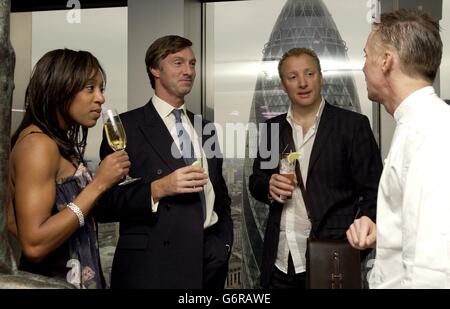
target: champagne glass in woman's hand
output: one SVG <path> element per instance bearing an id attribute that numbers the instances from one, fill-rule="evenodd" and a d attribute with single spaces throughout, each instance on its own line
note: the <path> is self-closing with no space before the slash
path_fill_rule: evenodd
<path id="1" fill-rule="evenodd" d="M 115 109 L 108 109 L 104 110 L 102 114 L 105 132 L 108 142 L 109 146 L 115 151 L 125 150 L 127 142 L 126 135 L 120 117 Z M 125 179 L 118 185 L 125 185 L 133 182 L 141 178 L 133 178 L 128 175 L 126 175 Z"/>

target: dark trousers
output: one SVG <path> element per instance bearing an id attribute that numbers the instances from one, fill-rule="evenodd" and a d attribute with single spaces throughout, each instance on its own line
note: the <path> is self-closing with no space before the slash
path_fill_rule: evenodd
<path id="1" fill-rule="evenodd" d="M 292 258 L 289 252 L 288 261 L 288 275 L 281 271 L 275 266 L 269 286 L 269 289 L 305 289 L 306 285 L 306 272 L 296 274 Z"/>
<path id="2" fill-rule="evenodd" d="M 229 254 L 226 247 L 218 237 L 212 233 L 208 233 L 206 229 L 204 239 L 204 254 L 203 261 L 204 265 L 203 270 L 203 288 L 209 290 L 219 290 L 224 289 L 228 271 L 228 266 Z"/>

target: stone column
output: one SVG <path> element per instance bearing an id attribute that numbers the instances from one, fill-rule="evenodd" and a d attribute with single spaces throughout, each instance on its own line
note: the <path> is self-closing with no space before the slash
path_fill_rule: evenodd
<path id="1" fill-rule="evenodd" d="M 0 57 L 1 61 L 0 66 L 0 273 L 10 274 L 15 272 L 17 269 L 8 241 L 7 232 L 7 220 L 6 211 L 9 200 L 8 174 L 9 168 L 10 138 L 11 115 L 12 95 L 14 87 L 14 82 L 13 78 L 14 74 L 15 57 L 13 49 L 11 45 L 9 36 L 10 30 L 10 0 L 0 0 Z"/>

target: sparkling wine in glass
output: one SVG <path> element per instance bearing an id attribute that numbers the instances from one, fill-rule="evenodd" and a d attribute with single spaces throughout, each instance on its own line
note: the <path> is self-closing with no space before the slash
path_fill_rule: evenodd
<path id="1" fill-rule="evenodd" d="M 109 146 L 115 151 L 125 150 L 127 142 L 125 131 L 119 115 L 115 109 L 107 109 L 102 113 L 105 132 L 108 142 Z M 133 178 L 128 175 L 127 174 L 124 180 L 118 184 L 119 186 L 128 184 L 140 179 L 141 178 Z"/>

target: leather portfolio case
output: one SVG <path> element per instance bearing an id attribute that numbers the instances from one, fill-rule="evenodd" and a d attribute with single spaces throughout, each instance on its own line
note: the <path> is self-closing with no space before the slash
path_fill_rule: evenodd
<path id="1" fill-rule="evenodd" d="M 359 250 L 352 248 L 347 240 L 326 240 L 308 239 L 307 244 L 306 262 L 307 270 L 307 288 L 314 289 L 361 289 L 362 285 L 361 274 L 361 262 Z"/>

